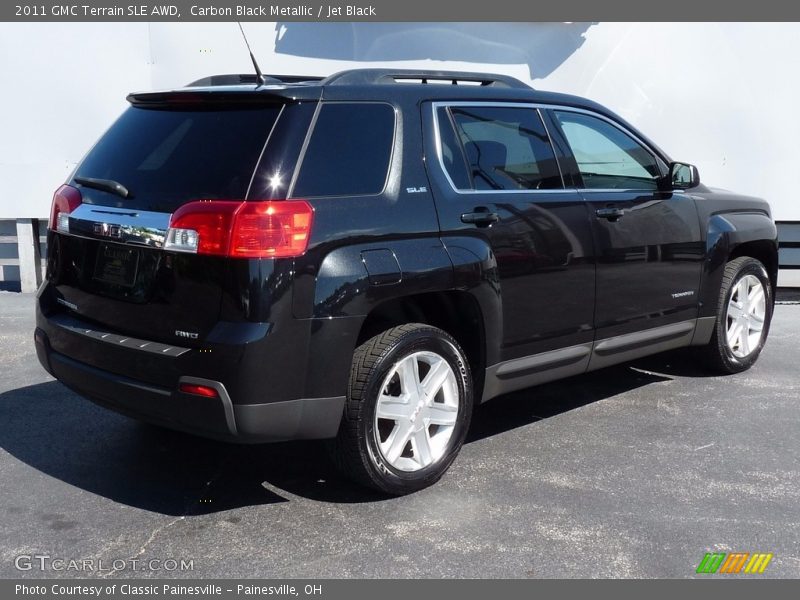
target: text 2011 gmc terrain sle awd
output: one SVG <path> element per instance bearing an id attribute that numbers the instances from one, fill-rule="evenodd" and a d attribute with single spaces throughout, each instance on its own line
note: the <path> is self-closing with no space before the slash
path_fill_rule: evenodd
<path id="1" fill-rule="evenodd" d="M 130 94 L 130 105 L 53 196 L 47 276 L 38 294 L 35 343 L 42 366 L 65 385 L 103 406 L 146 421 L 210 437 L 247 442 L 328 438 L 336 464 L 354 480 L 394 495 L 431 485 L 448 469 L 463 443 L 475 405 L 504 393 L 670 349 L 692 346 L 717 372 L 736 373 L 752 366 L 764 345 L 772 313 L 777 269 L 777 232 L 766 201 L 703 187 L 693 165 L 675 162 L 634 127 L 599 104 L 578 97 L 536 91 L 510 77 L 473 73 L 366 70 L 346 71 L 326 78 L 213 76 L 178 90 Z"/>

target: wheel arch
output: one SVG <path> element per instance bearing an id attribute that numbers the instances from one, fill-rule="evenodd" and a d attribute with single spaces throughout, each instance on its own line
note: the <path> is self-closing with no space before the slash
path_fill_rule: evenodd
<path id="1" fill-rule="evenodd" d="M 476 237 L 458 236 L 396 240 L 341 247 L 328 254 L 322 262 L 314 279 L 307 277 L 304 286 L 296 286 L 293 301 L 295 318 L 309 319 L 311 329 L 307 360 L 307 395 L 329 394 L 345 389 L 353 353 L 357 347 L 372 336 L 393 326 L 417 322 L 439 327 L 454 337 L 466 352 L 476 386 L 476 396 L 480 397 L 486 365 L 498 363 L 502 337 L 502 306 L 495 258 L 486 240 Z M 391 277 L 376 279 L 374 271 L 365 259 L 365 253 L 378 249 L 391 258 Z"/>
<path id="2" fill-rule="evenodd" d="M 728 261 L 741 257 L 750 257 L 760 261 L 765 267 L 769 276 L 773 291 L 777 286 L 778 264 L 778 252 L 777 245 L 771 240 L 765 240 L 761 239 L 741 243 L 733 247 L 728 256 Z"/>
<path id="3" fill-rule="evenodd" d="M 458 343 L 465 353 L 473 375 L 476 398 L 480 397 L 486 364 L 486 325 L 484 319 L 484 313 L 477 298 L 466 290 L 449 290 L 402 296 L 384 301 L 373 308 L 364 319 L 356 340 L 356 347 L 389 328 L 409 323 L 422 323 L 441 329 L 451 335 Z"/>
<path id="4" fill-rule="evenodd" d="M 729 261 L 744 256 L 750 256 L 762 262 L 767 270 L 773 290 L 777 284 L 778 252 L 777 227 L 768 214 L 758 211 L 723 212 L 712 215 L 708 220 L 706 244 L 706 262 L 700 296 L 701 301 L 699 317 L 712 317 L 716 315 L 720 286 L 722 282 L 725 266 Z"/>

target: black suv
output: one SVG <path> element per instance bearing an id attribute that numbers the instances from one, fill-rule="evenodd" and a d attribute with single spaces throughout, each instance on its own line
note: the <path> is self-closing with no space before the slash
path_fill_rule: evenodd
<path id="1" fill-rule="evenodd" d="M 104 406 L 142 420 L 211 437 L 246 442 L 330 438 L 336 463 L 353 479 L 392 494 L 406 493 L 434 483 L 450 465 L 462 445 L 475 405 L 504 393 L 669 349 L 692 346 L 718 371 L 734 373 L 751 367 L 764 345 L 770 321 L 777 270 L 777 235 L 767 202 L 703 187 L 693 166 L 675 162 L 621 117 L 586 99 L 535 90 L 512 78 L 487 74 L 366 69 L 342 72 L 326 78 L 214 76 L 179 90 L 130 94 L 128 108 L 53 196 L 47 276 L 38 294 L 35 345 L 43 367 L 68 387 Z"/>

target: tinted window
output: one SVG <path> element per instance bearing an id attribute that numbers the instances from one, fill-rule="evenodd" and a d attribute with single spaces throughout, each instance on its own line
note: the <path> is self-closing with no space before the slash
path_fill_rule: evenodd
<path id="1" fill-rule="evenodd" d="M 555 112 L 577 162 L 583 179 L 584 187 L 590 189 L 656 189 L 660 174 L 655 157 L 634 139 L 606 121 L 586 114 L 569 112 Z"/>
<path id="2" fill-rule="evenodd" d="M 462 146 L 474 188 L 478 190 L 502 190 L 555 189 L 563 187 L 561 177 L 547 133 L 537 110 L 531 108 L 493 107 L 465 107 L 457 106 L 450 109 Z"/>
<path id="3" fill-rule="evenodd" d="M 338 196 L 378 194 L 383 190 L 387 177 L 393 144 L 395 116 L 394 110 L 390 105 L 375 103 L 326 103 L 321 109 L 294 188 L 293 197 Z"/>
<path id="4" fill-rule="evenodd" d="M 123 204 L 168 212 L 193 199 L 244 199 L 254 170 L 268 135 L 280 112 L 280 106 L 259 108 L 198 110 L 165 110 L 130 107 L 117 121 L 94 147 L 78 169 L 76 175 L 118 181 L 129 189 L 134 198 L 125 200 Z"/>
<path id="5" fill-rule="evenodd" d="M 440 150 L 444 166 L 454 186 L 458 189 L 469 189 L 472 187 L 463 150 L 455 134 L 449 111 L 445 108 L 438 108 L 437 115 L 440 144 Z"/>

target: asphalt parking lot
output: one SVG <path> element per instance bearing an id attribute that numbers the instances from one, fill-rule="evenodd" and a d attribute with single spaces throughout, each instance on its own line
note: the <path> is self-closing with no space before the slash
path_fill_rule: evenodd
<path id="1" fill-rule="evenodd" d="M 672 353 L 510 395 L 488 403 L 477 412 L 470 438 L 449 473 L 434 487 L 408 497 L 385 500 L 339 479 L 317 443 L 238 446 L 209 441 L 140 424 L 92 405 L 55 382 L 38 365 L 32 344 L 33 296 L 0 292 L 0 577 L 100 576 L 267 577 L 691 577 L 706 551 L 773 552 L 774 558 L 763 576 L 800 578 L 800 348 L 800 305 L 778 305 L 766 351 L 752 371 L 733 377 L 708 377 L 681 353 Z M 93 561 L 94 571 L 39 569 L 17 570 L 21 554 Z M 192 561 L 193 570 L 170 570 L 169 560 Z"/>

